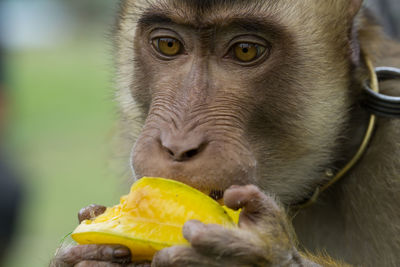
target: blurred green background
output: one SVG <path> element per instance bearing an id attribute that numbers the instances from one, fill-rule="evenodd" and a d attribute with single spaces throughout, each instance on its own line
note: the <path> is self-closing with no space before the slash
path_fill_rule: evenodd
<path id="1" fill-rule="evenodd" d="M 117 0 L 0 0 L 0 11 L 1 43 L 7 50 L 6 58 L 7 86 L 6 96 L 8 111 L 6 132 L 1 143 L 2 149 L 12 161 L 16 172 L 20 175 L 23 186 L 23 204 L 18 219 L 16 236 L 6 254 L 6 258 L 0 265 L 10 267 L 38 267 L 46 266 L 65 235 L 71 232 L 77 224 L 76 214 L 80 208 L 92 203 L 112 205 L 118 202 L 120 195 L 127 192 L 129 184 L 123 181 L 129 174 L 128 158 L 120 158 L 113 147 L 117 118 L 117 105 L 113 100 L 114 93 L 112 52 L 109 34 L 113 23 Z M 368 0 L 370 4 L 381 13 L 391 9 L 394 15 L 385 14 L 385 23 L 388 32 L 399 35 L 400 23 L 399 19 L 400 5 L 398 0 Z"/>
<path id="2" fill-rule="evenodd" d="M 116 1 L 109 0 L 77 1 L 70 0 L 60 1 L 13 0 L 2 2 L 2 25 L 7 27 L 4 31 L 2 40 L 7 50 L 6 58 L 7 62 L 7 94 L 8 112 L 7 131 L 2 144 L 21 178 L 24 189 L 23 205 L 19 216 L 16 237 L 8 251 L 2 266 L 17 266 L 24 267 L 47 266 L 51 257 L 64 236 L 73 230 L 77 223 L 77 213 L 80 208 L 92 203 L 111 205 L 117 203 L 120 195 L 128 190 L 120 176 L 121 172 L 113 171 L 115 162 L 119 160 L 111 148 L 112 140 L 116 128 L 117 108 L 113 100 L 114 92 L 112 79 L 113 73 L 111 46 L 107 37 L 111 28 Z"/>

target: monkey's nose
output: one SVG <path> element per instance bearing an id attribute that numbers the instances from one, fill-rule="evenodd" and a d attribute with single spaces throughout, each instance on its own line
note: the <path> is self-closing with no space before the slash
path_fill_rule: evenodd
<path id="1" fill-rule="evenodd" d="M 207 145 L 207 143 L 202 136 L 192 135 L 194 136 L 184 137 L 168 135 L 161 139 L 161 146 L 164 151 L 172 158 L 172 160 L 181 162 L 190 160 L 197 156 Z"/>

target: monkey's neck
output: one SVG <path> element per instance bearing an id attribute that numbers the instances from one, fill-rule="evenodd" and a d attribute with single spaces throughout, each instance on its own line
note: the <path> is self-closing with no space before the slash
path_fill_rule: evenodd
<path id="1" fill-rule="evenodd" d="M 329 255 L 338 259 L 342 259 L 351 264 L 366 266 L 400 266 L 400 244 L 397 239 L 400 234 L 400 214 L 398 206 L 400 202 L 400 120 L 378 118 L 375 132 L 368 149 L 358 164 L 339 182 L 323 193 L 317 203 L 310 207 L 301 211 L 296 217 L 293 222 L 297 234 L 301 245 L 314 252 L 326 250 Z M 394 42 L 388 40 L 382 35 L 380 27 L 372 23 L 365 15 L 361 13 L 358 24 L 358 37 L 362 50 L 368 54 L 373 61 L 375 66 L 385 66 L 400 67 L 400 46 Z M 356 104 L 349 122 L 351 128 L 346 134 L 348 141 L 342 144 L 342 155 L 352 155 L 360 142 L 368 120 L 368 114 Z M 389 81 L 380 84 L 381 91 L 390 95 L 400 95 L 400 81 Z"/>
<path id="2" fill-rule="evenodd" d="M 399 236 L 400 214 L 397 209 L 400 202 L 400 153 L 399 144 L 395 137 L 400 136 L 400 121 L 380 119 L 377 128 L 375 135 L 370 147 L 362 160 L 352 171 L 348 176 L 333 187 L 313 206 L 300 212 L 293 222 L 301 244 L 306 248 L 312 251 L 325 249 L 331 256 L 343 259 L 353 264 L 370 262 L 372 266 L 400 266 L 398 255 L 400 251 L 400 245 L 395 237 Z M 386 265 L 376 261 L 384 258 L 388 261 Z"/>
<path id="3" fill-rule="evenodd" d="M 397 255 L 400 251 L 400 244 L 395 237 L 399 236 L 400 214 L 397 209 L 400 202 L 400 145 L 399 141 L 400 131 L 400 120 L 378 118 L 375 132 L 369 147 L 358 164 L 340 181 L 321 195 L 319 201 L 312 206 L 300 212 L 293 222 L 301 244 L 310 251 L 326 250 L 328 254 L 339 259 L 345 259 L 348 263 L 364 265 L 367 261 L 372 266 L 400 266 L 400 260 Z M 368 121 L 369 114 L 359 106 L 355 105 L 349 123 L 350 129 L 347 133 L 347 141 L 342 144 L 343 149 L 342 154 L 353 154 L 360 143 Z M 392 95 L 400 95 L 400 81 L 388 81 L 380 84 L 381 92 Z M 389 62 L 389 66 L 397 67 L 400 62 Z M 395 53 L 400 52 L 400 47 L 392 49 Z M 386 65 L 383 59 L 378 65 Z M 382 264 L 382 259 L 388 261 Z M 388 54 L 388 58 L 394 57 Z"/>

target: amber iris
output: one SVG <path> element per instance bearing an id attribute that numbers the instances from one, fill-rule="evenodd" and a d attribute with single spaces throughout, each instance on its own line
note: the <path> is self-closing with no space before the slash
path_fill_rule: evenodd
<path id="1" fill-rule="evenodd" d="M 181 50 L 181 43 L 177 40 L 173 38 L 156 38 L 153 40 L 153 44 L 158 51 L 162 54 L 166 56 L 174 56 L 178 54 Z"/>
<path id="2" fill-rule="evenodd" d="M 234 54 L 236 58 L 240 61 L 245 62 L 250 62 L 255 60 L 261 56 L 265 50 L 266 49 L 262 46 L 252 43 L 238 43 L 234 45 Z"/>

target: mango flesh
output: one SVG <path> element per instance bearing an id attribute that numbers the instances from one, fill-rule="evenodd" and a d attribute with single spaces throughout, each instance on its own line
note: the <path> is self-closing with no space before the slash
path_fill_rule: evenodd
<path id="1" fill-rule="evenodd" d="M 195 189 L 177 181 L 161 178 L 144 177 L 132 185 L 129 195 L 121 197 L 120 204 L 107 209 L 104 213 L 93 220 L 85 220 L 74 231 L 71 236 L 78 244 L 119 244 L 127 246 L 131 251 L 133 260 L 151 260 L 157 251 L 170 246 L 188 244 L 182 234 L 182 227 L 186 221 L 195 219 L 207 224 L 219 224 L 228 228 L 236 227 L 239 216 L 239 211 L 234 211 L 219 205 L 215 200 Z"/>

